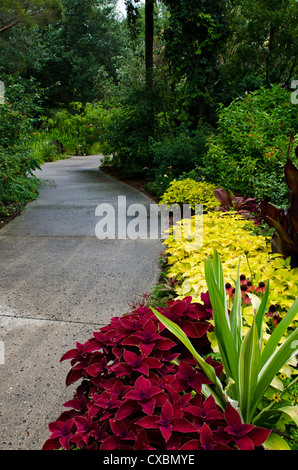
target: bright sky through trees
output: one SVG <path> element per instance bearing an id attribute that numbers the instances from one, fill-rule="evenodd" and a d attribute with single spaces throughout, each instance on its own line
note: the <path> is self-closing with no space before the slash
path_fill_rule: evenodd
<path id="1" fill-rule="evenodd" d="M 126 16 L 126 9 L 124 0 L 118 0 L 117 8 L 122 14 Z"/>

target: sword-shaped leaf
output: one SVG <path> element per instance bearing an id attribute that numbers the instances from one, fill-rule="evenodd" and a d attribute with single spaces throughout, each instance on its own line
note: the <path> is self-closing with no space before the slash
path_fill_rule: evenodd
<path id="1" fill-rule="evenodd" d="M 244 422 L 248 423 L 249 419 L 251 404 L 254 397 L 254 393 L 258 380 L 258 376 L 260 369 L 260 344 L 255 317 L 252 326 L 247 333 L 243 340 L 240 351 L 239 364 L 239 404 Z"/>

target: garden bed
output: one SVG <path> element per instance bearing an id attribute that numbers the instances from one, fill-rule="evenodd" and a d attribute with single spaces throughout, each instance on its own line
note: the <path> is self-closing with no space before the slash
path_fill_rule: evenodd
<path id="1" fill-rule="evenodd" d="M 71 360 L 71 369 L 66 379 L 67 386 L 80 381 L 73 399 L 63 405 L 69 409 L 62 413 L 58 419 L 49 425 L 50 436 L 44 445 L 45 450 L 59 449 L 72 450 L 153 450 L 162 451 L 185 450 L 250 450 L 279 448 L 291 450 L 289 444 L 281 437 L 285 435 L 295 450 L 297 441 L 296 429 L 291 420 L 295 415 L 295 405 L 297 386 L 295 367 L 288 366 L 276 376 L 274 385 L 269 387 L 261 401 L 259 411 L 270 406 L 278 416 L 279 404 L 284 409 L 285 420 L 276 419 L 270 427 L 244 423 L 237 409 L 227 400 L 225 407 L 205 392 L 219 380 L 227 385 L 214 334 L 214 321 L 212 305 L 205 285 L 196 290 L 196 298 L 181 295 L 182 278 L 177 284 L 173 283 L 170 295 L 176 292 L 175 298 L 170 298 L 164 307 L 156 307 L 156 311 L 179 327 L 190 340 L 196 351 L 215 372 L 217 378 L 212 381 L 202 365 L 183 342 L 154 315 L 150 296 L 130 313 L 112 319 L 109 325 L 100 329 L 84 344 L 77 343 L 75 348 L 65 353 L 61 360 Z M 242 296 L 243 332 L 248 333 L 252 325 L 250 307 Z M 264 331 L 263 342 L 267 341 L 276 326 L 267 315 L 264 321 L 269 323 Z M 171 276 L 171 257 L 172 241 L 168 239 L 167 275 Z M 257 288 L 252 291 L 262 299 L 265 292 Z M 227 220 L 228 213 L 222 217 L 230 227 L 232 222 Z M 181 275 L 188 270 L 182 265 Z M 274 432 L 272 442 L 269 437 L 273 428 Z M 245 284 L 241 277 L 241 287 Z M 244 360 L 244 369 L 248 370 Z M 245 278 L 247 287 L 249 279 Z"/>
<path id="2" fill-rule="evenodd" d="M 289 260 L 271 250 L 270 237 L 266 237 L 256 228 L 254 220 L 249 220 L 236 211 L 227 210 L 223 207 L 214 207 L 213 187 L 203 182 L 200 186 L 202 203 L 207 202 L 204 213 L 204 239 L 201 247 L 189 235 L 189 226 L 196 215 L 182 222 L 183 230 L 181 239 L 175 239 L 171 233 L 165 241 L 166 248 L 160 260 L 162 265 L 160 283 L 127 314 L 112 319 L 109 325 L 100 329 L 84 344 L 77 343 L 75 348 L 65 353 L 61 360 L 70 360 L 71 368 L 66 379 L 67 386 L 79 382 L 75 396 L 64 405 L 68 409 L 54 422 L 49 425 L 50 435 L 43 449 L 88 450 L 155 450 L 159 451 L 188 450 L 244 450 L 273 449 L 294 450 L 298 449 L 297 416 L 297 363 L 292 359 L 291 340 L 297 336 L 297 269 L 292 269 Z M 225 285 L 218 281 L 218 296 L 226 299 L 226 311 L 230 313 L 235 301 L 238 319 L 235 325 L 241 324 L 240 340 L 231 326 L 235 340 L 240 341 L 242 353 L 230 345 L 232 357 L 242 364 L 240 387 L 245 383 L 251 389 L 248 394 L 240 392 L 239 401 L 232 397 L 239 392 L 235 372 L 229 371 L 216 328 L 221 303 L 216 300 L 206 273 L 206 259 L 216 256 L 222 259 L 222 275 L 227 281 Z M 262 347 L 270 351 L 273 342 L 277 357 L 281 348 L 288 349 L 287 360 L 274 372 L 264 389 L 259 360 L 262 356 Z M 125 179 L 116 169 L 104 168 L 103 171 L 152 197 L 148 190 L 144 179 Z M 181 183 L 176 193 L 174 181 L 168 194 L 169 198 L 181 196 Z M 253 399 L 248 395 L 257 387 L 263 387 L 261 395 Z M 194 190 L 192 181 L 185 181 L 185 185 Z M 262 320 L 254 318 L 262 308 Z M 230 391 L 221 395 L 221 387 Z M 212 306 L 218 303 L 215 316 Z M 267 357 L 266 369 L 271 367 Z M 163 200 L 155 197 L 156 204 Z M 252 368 L 246 366 L 251 359 Z M 247 350 L 251 341 L 254 346 Z M 253 410 L 256 400 L 258 408 Z"/>
<path id="3" fill-rule="evenodd" d="M 13 206 L 5 207 L 5 215 L 2 213 L 0 213 L 0 230 L 3 228 L 10 222 L 20 215 L 24 209 L 24 207 L 25 206 L 16 204 Z"/>

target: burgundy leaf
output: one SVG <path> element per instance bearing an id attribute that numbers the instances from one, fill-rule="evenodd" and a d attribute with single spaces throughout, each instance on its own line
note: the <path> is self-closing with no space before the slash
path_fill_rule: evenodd
<path id="1" fill-rule="evenodd" d="M 253 442 L 254 446 L 259 447 L 266 441 L 269 436 L 271 432 L 271 430 L 263 428 L 258 427 L 254 427 L 247 435 L 251 440 Z"/>
<path id="2" fill-rule="evenodd" d="M 213 190 L 214 195 L 217 199 L 222 205 L 230 207 L 232 204 L 232 202 L 229 196 L 225 190 L 221 188 L 219 188 Z"/>
<path id="3" fill-rule="evenodd" d="M 237 446 L 239 450 L 254 450 L 254 445 L 252 441 L 248 436 L 245 435 L 241 437 L 235 437 L 234 439 Z"/>
<path id="4" fill-rule="evenodd" d="M 197 429 L 191 422 L 184 418 L 174 418 L 172 422 L 173 424 L 173 431 L 181 432 L 184 433 L 188 433 L 197 432 Z"/>
<path id="5" fill-rule="evenodd" d="M 117 437 L 113 435 L 108 437 L 102 442 L 100 449 L 103 450 L 110 450 L 119 449 L 119 446 L 121 442 L 121 440 Z"/>
<path id="6" fill-rule="evenodd" d="M 150 446 L 148 438 L 145 430 L 144 429 L 140 429 L 142 430 L 138 432 L 135 442 L 134 446 L 134 450 L 156 450 L 155 448 Z"/>
<path id="7" fill-rule="evenodd" d="M 189 338 L 196 338 L 201 337 L 205 335 L 209 329 L 211 325 L 207 323 L 199 322 L 184 321 L 180 326 L 181 328 L 184 332 Z"/>
<path id="8" fill-rule="evenodd" d="M 110 423 L 111 429 L 114 435 L 122 439 L 135 439 L 135 435 L 134 434 L 123 421 L 110 419 Z"/>
<path id="9" fill-rule="evenodd" d="M 285 166 L 285 176 L 286 182 L 290 190 L 298 197 L 298 170 L 289 158 L 288 160 L 287 158 L 287 162 Z"/>
<path id="10" fill-rule="evenodd" d="M 225 429 L 226 430 L 224 431 L 233 436 L 242 437 L 245 435 L 254 428 L 254 426 L 249 424 L 242 424 L 241 418 L 237 411 L 236 410 L 232 405 L 228 404 L 227 406 L 224 414 L 228 425 Z"/>
<path id="11" fill-rule="evenodd" d="M 181 450 L 201 450 L 201 445 L 199 440 L 191 440 L 181 446 L 180 449 Z"/>

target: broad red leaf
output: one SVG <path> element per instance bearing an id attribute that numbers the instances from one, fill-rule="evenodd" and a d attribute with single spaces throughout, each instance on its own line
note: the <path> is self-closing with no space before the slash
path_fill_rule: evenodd
<path id="1" fill-rule="evenodd" d="M 298 197 L 298 170 L 289 158 L 285 166 L 285 176 L 286 182 L 290 190 Z"/>

